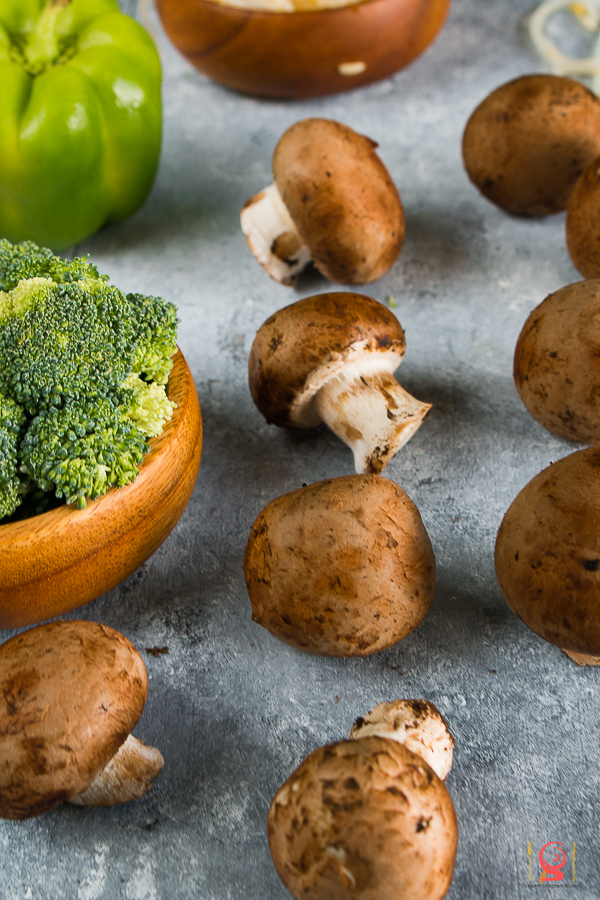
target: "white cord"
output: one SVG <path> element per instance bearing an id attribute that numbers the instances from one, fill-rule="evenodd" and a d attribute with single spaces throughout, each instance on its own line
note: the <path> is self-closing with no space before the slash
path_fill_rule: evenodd
<path id="1" fill-rule="evenodd" d="M 542 57 L 549 61 L 556 75 L 569 75 L 590 76 L 592 80 L 592 88 L 596 94 L 600 94 L 600 36 L 596 43 L 592 56 L 575 59 L 564 54 L 546 33 L 545 28 L 550 17 L 559 11 L 565 10 L 573 14 L 588 31 L 594 32 L 600 29 L 600 11 L 592 0 L 545 0 L 531 15 L 529 26 L 529 33 L 533 44 Z"/>

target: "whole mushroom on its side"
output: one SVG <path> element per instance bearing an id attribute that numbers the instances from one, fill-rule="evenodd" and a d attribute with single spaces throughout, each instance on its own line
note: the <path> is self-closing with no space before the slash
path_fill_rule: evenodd
<path id="1" fill-rule="evenodd" d="M 431 543 L 416 506 L 399 486 L 384 477 L 372 475 L 351 475 L 306 486 L 273 500 L 259 515 L 249 536 L 244 559 L 244 571 L 254 621 L 266 628 L 273 636 L 301 650 L 329 656 L 364 656 L 383 650 L 405 637 L 420 624 L 430 610 L 435 588 L 435 560 Z"/>
<path id="2" fill-rule="evenodd" d="M 142 712 L 148 692 L 148 676 L 141 656 L 127 638 L 110 628 L 87 621 L 57 621 L 22 632 L 0 646 L 0 818 L 26 819 L 48 811 L 65 801 L 84 806 L 106 806 L 140 798 L 151 788 L 153 778 L 162 770 L 163 758 L 159 751 L 135 738 L 131 733 Z"/>
<path id="3" fill-rule="evenodd" d="M 553 464 L 538 474 L 522 489 L 505 514 L 497 536 L 495 555 L 496 574 L 504 597 L 517 616 L 539 636 L 561 648 L 580 665 L 600 665 L 600 448 L 593 447 L 575 452 Z"/>
<path id="4" fill-rule="evenodd" d="M 385 736 L 361 735 L 353 728 L 353 739 L 330 744 L 311 753 L 276 793 L 270 807 L 267 826 L 270 852 L 281 880 L 296 900 L 440 900 L 447 893 L 452 879 L 458 836 L 458 823 L 450 794 L 434 768 L 402 742 L 403 731 Z M 443 723 L 445 744 L 454 744 L 446 723 L 432 704 L 413 700 L 389 704 L 403 710 L 431 708 L 423 720 L 427 726 L 431 718 Z"/>
<path id="5" fill-rule="evenodd" d="M 600 443 L 600 280 L 588 280 L 566 286 L 550 295 L 531 312 L 518 338 L 514 359 L 514 380 L 521 399 L 532 416 L 552 433 L 567 440 L 585 443 Z"/>
<path id="6" fill-rule="evenodd" d="M 246 201 L 241 213 L 241 225 L 252 253 L 273 279 L 289 286 L 311 260 L 324 276 L 337 283 L 359 285 L 374 281 L 387 272 L 399 254 L 404 239 L 405 227 L 404 213 L 398 192 L 388 172 L 375 151 L 377 144 L 343 124 L 328 119 L 308 118 L 289 127 L 277 144 L 273 158 L 274 183 Z"/>
<path id="7" fill-rule="evenodd" d="M 497 88 L 477 107 L 468 120 L 463 137 L 462 148 L 464 164 L 470 179 L 486 198 L 508 212 L 524 216 L 541 216 L 560 212 L 565 209 L 577 180 L 600 153 L 600 98 L 575 79 L 544 74 L 523 75 Z"/>
<path id="8" fill-rule="evenodd" d="M 314 427 L 324 421 L 353 451 L 356 472 L 379 473 L 418 429 L 431 408 L 430 404 L 418 400 L 407 393 L 393 376 L 405 353 L 405 334 L 397 318 L 387 307 L 367 296 L 344 292 L 335 292 L 307 297 L 276 312 L 263 323 L 254 340 L 249 357 L 249 386 L 254 403 L 269 423 L 287 428 L 304 429 Z"/>
<path id="9" fill-rule="evenodd" d="M 586 279 L 596 279 L 600 277 L 600 155 L 585 171 L 573 189 L 568 202 L 565 228 L 568 251 L 574 265 Z"/>

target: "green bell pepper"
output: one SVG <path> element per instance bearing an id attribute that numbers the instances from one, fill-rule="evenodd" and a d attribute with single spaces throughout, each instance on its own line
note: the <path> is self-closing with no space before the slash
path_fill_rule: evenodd
<path id="1" fill-rule="evenodd" d="M 117 222 L 131 215 L 144 201 L 152 185 L 159 159 L 162 131 L 160 62 L 152 39 L 136 21 L 122 13 L 116 0 L 0 0 L 0 236 L 15 242 L 27 239 L 56 250 L 78 243 L 105 224 Z"/>

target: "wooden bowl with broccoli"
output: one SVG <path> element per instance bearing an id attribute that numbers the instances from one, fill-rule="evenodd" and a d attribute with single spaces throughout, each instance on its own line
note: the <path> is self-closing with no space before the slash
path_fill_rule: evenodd
<path id="1" fill-rule="evenodd" d="M 177 319 L 175 307 L 161 298 L 122 293 L 85 260 L 66 261 L 28 242 L 16 246 L 0 240 L 0 629 L 29 625 L 75 609 L 116 586 L 148 558 L 172 530 L 189 501 L 199 469 L 202 439 L 200 410 L 192 375 L 176 343 Z"/>

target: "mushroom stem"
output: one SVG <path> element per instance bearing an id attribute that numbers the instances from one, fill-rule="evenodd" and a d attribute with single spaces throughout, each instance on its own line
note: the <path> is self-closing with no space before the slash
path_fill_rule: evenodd
<path id="1" fill-rule="evenodd" d="M 350 732 L 350 740 L 356 740 L 376 736 L 396 741 L 423 759 L 435 772 L 441 780 L 445 780 L 451 770 L 453 757 L 454 739 L 450 733 L 448 723 L 432 703 L 421 700 L 397 700 L 380 704 L 364 716 L 357 719 Z"/>
<path id="2" fill-rule="evenodd" d="M 566 650 L 563 650 L 569 658 L 582 667 L 585 666 L 600 666 L 600 657 L 586 654 L 578 653 Z"/>
<path id="3" fill-rule="evenodd" d="M 404 390 L 390 372 L 388 367 L 382 368 L 380 360 L 366 360 L 347 366 L 341 373 L 324 384 L 314 398 L 314 409 L 329 427 L 353 452 L 356 472 L 377 474 L 381 472 L 392 457 L 414 434 L 431 408 L 431 404 L 419 401 Z"/>
<path id="4" fill-rule="evenodd" d="M 84 791 L 69 799 L 72 804 L 84 806 L 108 806 L 137 799 L 143 796 L 152 786 L 152 780 L 162 769 L 164 762 L 162 755 L 156 748 L 148 746 L 130 734 L 115 755 Z"/>
<path id="5" fill-rule="evenodd" d="M 251 251 L 257 260 L 273 279 L 284 285 L 291 285 L 295 278 L 312 259 L 310 251 L 301 238 L 275 184 L 272 184 L 246 201 L 241 212 L 241 226 Z"/>

